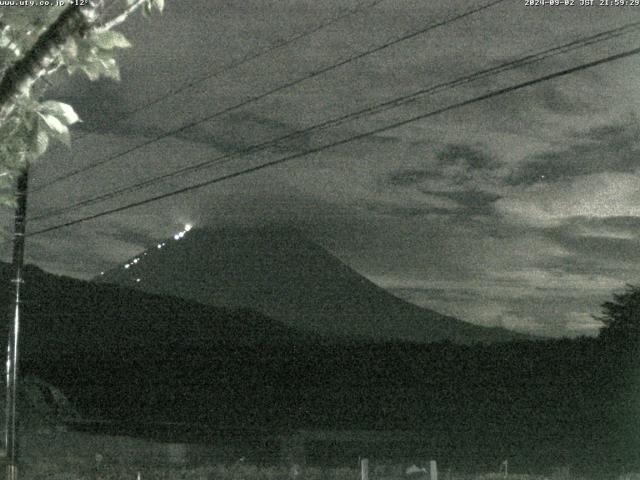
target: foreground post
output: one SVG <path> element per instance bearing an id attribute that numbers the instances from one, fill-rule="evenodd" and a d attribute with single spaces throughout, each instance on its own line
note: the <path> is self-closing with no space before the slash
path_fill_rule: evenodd
<path id="1" fill-rule="evenodd" d="M 438 478 L 438 474 L 436 461 L 435 460 L 431 460 L 430 463 L 430 480 L 437 480 Z"/>
<path id="2" fill-rule="evenodd" d="M 360 462 L 361 470 L 361 480 L 369 480 L 369 462 L 367 458 L 362 458 Z"/>
<path id="3" fill-rule="evenodd" d="M 17 178 L 16 199 L 17 203 L 15 212 L 12 263 L 12 269 L 14 288 L 14 298 L 9 317 L 9 327 L 7 343 L 5 421 L 5 436 L 4 440 L 6 456 L 6 480 L 17 480 L 18 472 L 17 463 L 16 406 L 18 367 L 18 346 L 21 304 L 21 293 L 23 281 L 23 266 L 25 239 L 28 180 L 28 164 Z"/>

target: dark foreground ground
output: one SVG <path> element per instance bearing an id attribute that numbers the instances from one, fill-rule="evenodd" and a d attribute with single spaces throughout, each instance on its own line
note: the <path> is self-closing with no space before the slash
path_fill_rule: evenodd
<path id="1" fill-rule="evenodd" d="M 32 374 L 58 387 L 85 417 L 116 421 L 117 428 L 93 432 L 153 439 L 170 443 L 186 442 L 228 445 L 233 454 L 266 465 L 254 458 L 256 451 L 268 454 L 271 444 L 261 436 L 232 436 L 229 432 L 265 432 L 278 434 L 302 430 L 325 431 L 401 431 L 421 433 L 417 441 L 328 441 L 316 438 L 306 443 L 306 456 L 310 465 L 348 467 L 364 455 L 386 464 L 415 459 L 438 459 L 444 471 L 495 472 L 506 458 L 515 473 L 546 473 L 566 469 L 593 479 L 640 470 L 640 334 L 632 338 L 529 341 L 482 345 L 341 342 L 320 342 L 306 335 L 293 335 L 289 329 L 277 328 L 255 312 L 225 312 L 173 298 L 155 297 L 129 290 L 60 278 L 55 281 L 41 273 L 27 282 L 33 288 L 26 298 L 21 333 L 21 372 Z M 214 329 L 202 335 L 203 325 Z M 6 289 L 0 303 L 7 305 Z"/>
<path id="2" fill-rule="evenodd" d="M 36 432 L 22 433 L 19 477 L 28 480 L 62 479 L 67 480 L 155 479 L 216 480 L 360 480 L 362 475 L 357 458 L 349 465 L 339 467 L 322 465 L 299 465 L 284 461 L 271 465 L 256 465 L 243 456 L 234 461 L 220 462 L 218 458 L 225 445 L 203 445 L 157 442 L 127 437 L 47 430 Z M 528 473 L 506 473 L 497 470 L 472 473 L 440 468 L 437 478 L 444 480 L 578 480 L 585 478 L 575 474 L 567 467 L 553 470 L 544 475 Z M 370 458 L 368 479 L 373 480 L 409 480 L 405 471 L 409 463 L 429 468 L 427 462 L 418 459 L 414 462 L 389 463 Z M 410 480 L 430 480 L 428 475 L 414 477 Z M 640 476 L 628 475 L 624 480 L 637 480 Z M 587 480 L 599 478 L 616 478 L 615 477 L 591 477 Z"/>

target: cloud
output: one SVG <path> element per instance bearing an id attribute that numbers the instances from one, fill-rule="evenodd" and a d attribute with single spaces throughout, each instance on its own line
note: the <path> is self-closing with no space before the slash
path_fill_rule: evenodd
<path id="1" fill-rule="evenodd" d="M 422 183 L 424 181 L 436 176 L 433 170 L 429 169 L 401 169 L 388 174 L 386 181 L 387 185 L 404 187 L 407 186 L 411 186 Z"/>
<path id="2" fill-rule="evenodd" d="M 445 197 L 456 202 L 458 204 L 464 207 L 474 210 L 480 210 L 492 205 L 493 203 L 501 198 L 501 195 L 489 192 L 468 190 L 462 190 L 464 191 L 442 192 L 436 192 L 432 191 L 428 193 Z"/>
<path id="3" fill-rule="evenodd" d="M 439 207 L 435 206 L 429 207 L 416 207 L 396 205 L 385 204 L 378 202 L 368 202 L 364 204 L 364 209 L 377 215 L 384 215 L 403 218 L 426 217 L 437 215 L 447 215 L 451 214 L 451 208 Z"/>
<path id="4" fill-rule="evenodd" d="M 502 197 L 499 191 L 499 172 L 503 165 L 498 159 L 480 146 L 460 143 L 456 144 L 448 143 L 434 152 L 429 152 L 423 162 L 424 167 L 395 169 L 382 175 L 380 182 L 384 194 L 405 199 L 405 205 L 390 205 L 386 202 L 370 201 L 368 205 L 369 210 L 392 215 L 407 216 L 446 215 L 464 221 L 480 216 L 492 215 L 494 211 L 493 204 Z M 406 197 L 410 195 L 413 201 L 411 205 L 406 204 Z"/>
<path id="5" fill-rule="evenodd" d="M 385 277 L 375 279 L 399 297 L 411 302 L 473 323 L 491 327 L 498 326 L 524 332 L 552 336 L 597 335 L 601 325 L 591 317 L 599 312 L 599 305 L 610 296 L 611 290 L 619 288 L 621 284 L 608 278 L 547 272 L 533 268 L 520 271 L 493 272 L 488 278 L 462 279 L 451 281 L 432 280 L 426 281 L 413 278 Z M 497 282 L 489 277 L 500 277 Z"/>
<path id="6" fill-rule="evenodd" d="M 574 332 L 578 335 L 588 335 L 595 331 L 599 331 L 603 324 L 600 320 L 595 319 L 593 315 L 582 312 L 571 311 L 565 315 L 567 320 L 565 327 L 569 332 Z"/>
<path id="7" fill-rule="evenodd" d="M 628 216 L 613 216 L 611 217 L 576 217 L 565 220 L 565 224 L 581 230 L 583 234 L 594 236 L 599 236 L 611 238 L 632 239 L 640 238 L 640 217 Z"/>
<path id="8" fill-rule="evenodd" d="M 111 134 L 120 137 L 132 137 L 146 139 L 154 139 L 170 132 L 169 138 L 211 148 L 224 154 L 231 154 L 243 151 L 256 145 L 271 141 L 291 134 L 296 130 L 289 125 L 265 116 L 248 112 L 226 114 L 206 122 L 183 129 L 181 127 L 192 124 L 192 119 L 178 122 L 172 127 L 165 122 L 161 126 L 140 124 L 133 122 L 113 120 L 100 128 L 100 135 Z M 305 133 L 269 146 L 265 151 L 273 153 L 288 153 L 307 149 L 310 145 L 311 134 Z M 95 123 L 87 122 L 89 132 L 95 130 Z M 168 141 L 164 137 L 159 143 L 164 143 Z"/>
<path id="9" fill-rule="evenodd" d="M 424 162 L 425 166 L 421 168 L 408 168 L 398 169 L 388 173 L 382 183 L 392 187 L 405 187 L 421 185 L 430 180 L 436 183 L 443 182 L 449 185 L 463 185 L 486 175 L 486 171 L 492 173 L 500 167 L 500 162 L 483 149 L 475 145 L 459 144 L 447 144 L 439 150 L 431 154 L 431 159 Z"/>
<path id="10" fill-rule="evenodd" d="M 585 97 L 574 89 L 567 90 L 557 86 L 547 84 L 535 88 L 534 95 L 538 100 L 541 107 L 555 114 L 574 115 L 580 115 L 597 110 L 586 102 Z"/>
<path id="11" fill-rule="evenodd" d="M 625 120 L 608 125 L 591 128 L 588 132 L 575 132 L 570 139 L 569 146 L 561 149 L 538 154 L 532 157 L 515 168 L 513 172 L 506 180 L 508 184 L 516 186 L 556 182 L 570 179 L 580 176 L 614 172 L 623 173 L 629 173 L 638 171 L 638 155 L 640 151 L 640 121 L 636 116 L 632 116 Z"/>
<path id="12" fill-rule="evenodd" d="M 640 175 L 611 172 L 606 172 L 553 183 L 532 185 L 524 188 L 512 189 L 509 194 L 496 201 L 496 210 L 509 221 L 535 226 L 556 226 L 562 223 L 565 219 L 573 217 L 640 217 L 639 193 L 640 189 Z"/>
<path id="13" fill-rule="evenodd" d="M 630 60 L 503 95 L 277 167 L 46 236 L 35 238 L 27 253 L 52 269 L 77 275 L 95 272 L 135 254 L 149 239 L 165 237 L 187 221 L 210 226 L 292 225 L 309 234 L 354 268 L 420 303 L 479 323 L 563 333 L 589 325 L 586 318 L 609 293 L 610 286 L 640 273 L 634 264 L 640 205 L 640 178 L 635 169 L 640 129 L 638 118 L 620 116 L 640 106 L 640 95 L 632 82 L 638 63 Z M 75 76 L 48 92 L 76 106 L 85 123 L 76 128 L 100 129 L 67 151 L 60 148 L 33 169 L 35 183 L 79 167 L 283 85 L 466 7 L 464 2 L 384 2 L 230 70 L 227 66 L 319 25 L 359 4 L 357 0 L 309 2 L 224 2 L 213 10 L 209 0 L 176 3 L 152 24 L 137 16 L 121 27 L 136 47 L 120 53 L 123 83 L 91 82 Z M 452 23 L 274 94 L 165 140 L 31 197 L 30 215 L 42 208 L 60 207 L 89 196 L 228 153 L 440 83 L 628 21 L 622 9 L 605 16 L 590 10 L 523 9 L 504 3 L 504 8 Z M 198 172 L 110 202 L 114 206 L 223 174 L 272 157 L 353 135 L 558 70 L 621 49 L 624 39 L 577 51 L 455 88 L 288 143 L 250 161 L 231 162 L 218 169 Z M 120 121 L 125 112 L 209 75 L 210 79 Z M 102 206 L 76 212 L 80 216 L 102 210 Z M 542 36 L 536 34 L 542 24 L 551 25 Z M 406 282 L 388 281 L 392 274 Z"/>
<path id="14" fill-rule="evenodd" d="M 499 166 L 499 162 L 486 152 L 478 147 L 464 144 L 450 144 L 445 146 L 436 156 L 437 160 L 440 165 L 459 165 L 471 169 L 494 169 Z"/>
<path id="15" fill-rule="evenodd" d="M 538 230 L 539 234 L 544 236 L 555 243 L 567 253 L 563 258 L 548 258 L 539 264 L 541 268 L 553 269 L 570 274 L 588 275 L 594 272 L 614 278 L 621 282 L 635 281 L 640 275 L 640 217 L 612 217 L 608 218 L 588 217 L 570 217 L 553 226 L 545 227 Z"/>
<path id="16" fill-rule="evenodd" d="M 83 122 L 77 124 L 73 127 L 83 131 L 94 131 L 98 126 L 100 130 L 107 129 L 124 117 L 134 108 L 127 100 L 124 92 L 120 84 L 109 80 L 101 80 L 93 82 L 80 82 L 74 81 L 74 88 L 72 92 L 62 94 L 57 96 L 58 100 L 72 105 L 79 115 Z"/>

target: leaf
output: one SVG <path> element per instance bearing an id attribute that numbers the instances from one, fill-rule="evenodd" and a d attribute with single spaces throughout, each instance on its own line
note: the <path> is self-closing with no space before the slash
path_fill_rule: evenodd
<path id="1" fill-rule="evenodd" d="M 0 192 L 0 206 L 3 206 L 12 208 L 16 208 L 17 204 L 15 197 L 11 192 Z"/>
<path id="2" fill-rule="evenodd" d="M 107 56 L 100 55 L 93 58 L 90 62 L 86 63 L 80 67 L 87 75 L 90 80 L 94 81 L 102 76 L 119 81 L 120 79 L 120 71 L 118 66 L 116 60 Z M 109 53 L 103 50 L 102 53 Z"/>
<path id="3" fill-rule="evenodd" d="M 71 142 L 70 141 L 70 133 L 68 127 L 63 124 L 56 116 L 48 114 L 39 114 L 40 120 L 41 120 L 40 124 L 57 140 L 63 143 L 69 147 Z"/>
<path id="4" fill-rule="evenodd" d="M 6 206 L 15 208 L 16 204 L 15 199 L 14 189 L 15 181 L 15 172 L 4 168 L 0 176 L 0 206 Z M 0 154 L 0 164 L 2 164 L 2 157 Z"/>
<path id="5" fill-rule="evenodd" d="M 108 78 L 111 78 L 117 81 L 121 80 L 120 79 L 120 71 L 118 65 L 116 61 L 113 57 L 113 52 L 105 50 L 99 50 L 96 52 L 95 61 L 99 62 L 101 73 L 102 75 Z"/>
<path id="6" fill-rule="evenodd" d="M 16 58 L 19 58 L 22 52 L 20 48 L 16 43 L 12 42 L 8 44 L 6 48 L 11 52 L 13 53 Z"/>
<path id="7" fill-rule="evenodd" d="M 52 100 L 41 103 L 39 109 L 40 113 L 53 115 L 62 121 L 66 125 L 71 125 L 77 122 L 81 121 L 79 117 L 71 105 L 56 101 L 50 101 Z"/>
<path id="8" fill-rule="evenodd" d="M 0 33 L 0 48 L 7 48 L 12 41 L 9 35 L 4 34 L 4 32 Z"/>
<path id="9" fill-rule="evenodd" d="M 0 127 L 0 144 L 5 144 L 18 128 L 20 125 L 20 119 L 15 113 L 10 116 L 8 120 L 3 123 Z"/>
<path id="10" fill-rule="evenodd" d="M 49 142 L 49 137 L 46 131 L 42 129 L 37 128 L 35 136 L 35 151 L 33 157 L 34 159 L 42 155 L 46 150 L 48 146 Z"/>
<path id="11" fill-rule="evenodd" d="M 104 68 L 103 75 L 108 78 L 110 78 L 116 81 L 121 81 L 120 71 L 119 67 L 115 59 L 111 59 L 104 63 Z"/>
<path id="12" fill-rule="evenodd" d="M 69 129 L 55 116 L 50 114 L 39 114 L 39 116 L 44 122 L 49 129 L 53 132 L 59 133 Z"/>
<path id="13" fill-rule="evenodd" d="M 4 170 L 17 171 L 24 166 L 25 158 L 24 152 L 26 148 L 23 144 L 23 142 L 19 142 L 21 145 L 19 149 L 13 148 L 7 149 L 5 153 L 1 156 L 1 160 L 0 164 Z"/>
<path id="14" fill-rule="evenodd" d="M 67 41 L 65 43 L 63 47 L 63 52 L 66 58 L 76 58 L 78 55 L 78 47 L 77 43 L 73 37 L 69 37 Z"/>
<path id="15" fill-rule="evenodd" d="M 54 138 L 62 143 L 66 146 L 70 148 L 71 146 L 71 136 L 69 131 L 68 129 L 65 131 L 61 132 L 57 135 L 53 135 Z"/>
<path id="16" fill-rule="evenodd" d="M 164 10 L 165 2 L 164 0 L 152 0 L 155 7 L 161 14 Z"/>
<path id="17" fill-rule="evenodd" d="M 49 140 L 48 135 L 39 122 L 36 122 L 28 133 L 28 141 L 26 146 L 28 151 L 28 156 L 33 159 L 34 159 L 42 155 L 47 149 Z"/>
<path id="18" fill-rule="evenodd" d="M 13 185 L 15 180 L 13 172 L 6 170 L 1 173 L 0 174 L 0 190 L 3 189 L 11 188 Z"/>
<path id="19" fill-rule="evenodd" d="M 91 63 L 89 64 L 85 64 L 80 67 L 82 71 L 86 74 L 90 81 L 95 81 L 100 77 L 101 71 L 99 64 L 95 63 Z"/>
<path id="20" fill-rule="evenodd" d="M 152 13 L 152 8 L 153 8 L 152 4 L 152 0 L 146 0 L 144 6 L 143 10 L 143 14 L 145 17 L 149 17 Z"/>
<path id="21" fill-rule="evenodd" d="M 102 49 L 109 50 L 116 48 L 127 48 L 131 47 L 131 44 L 121 32 L 107 30 L 109 31 L 100 32 L 92 34 L 89 39 L 94 45 Z"/>

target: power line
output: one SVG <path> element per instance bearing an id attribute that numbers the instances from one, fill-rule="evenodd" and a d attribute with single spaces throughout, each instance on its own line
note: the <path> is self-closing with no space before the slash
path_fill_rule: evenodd
<path id="1" fill-rule="evenodd" d="M 321 130 L 332 126 L 341 124 L 349 120 L 361 118 L 367 115 L 371 115 L 415 101 L 420 96 L 429 95 L 451 89 L 457 86 L 542 60 L 550 57 L 623 35 L 640 27 L 640 22 L 633 22 L 620 27 L 577 39 L 562 45 L 516 59 L 481 71 L 430 87 L 344 115 L 337 117 L 303 129 L 292 132 L 286 135 L 250 146 L 246 148 L 164 174 L 149 178 L 140 182 L 110 192 L 97 195 L 68 206 L 46 211 L 31 220 L 36 221 L 65 213 L 86 206 L 105 201 L 123 194 L 136 191 L 174 177 L 225 163 L 233 158 L 241 157 L 253 153 L 261 151 L 271 146 L 275 146 L 284 141 L 303 136 L 317 130 Z"/>
<path id="2" fill-rule="evenodd" d="M 142 148 L 211 120 L 225 114 L 297 85 L 305 81 L 319 76 L 360 59 L 388 48 L 397 44 L 416 37 L 434 29 L 442 27 L 499 4 L 508 0 L 494 0 L 481 6 L 472 8 L 464 12 L 431 24 L 426 27 L 402 36 L 366 51 L 351 56 L 346 59 L 317 70 L 258 95 L 245 100 L 237 104 L 207 115 L 200 119 L 189 122 L 175 129 L 170 130 L 144 142 L 82 168 L 77 169 L 34 188 L 31 192 L 36 193 L 47 187 L 110 162 Z"/>
<path id="3" fill-rule="evenodd" d="M 54 210 L 46 211 L 31 220 L 35 221 L 64 213 L 68 211 L 100 202 L 128 192 L 135 191 L 173 177 L 224 163 L 224 160 L 253 153 L 278 144 L 285 140 L 291 139 L 353 119 L 362 117 L 366 114 L 375 114 L 388 109 L 396 107 L 413 100 L 418 96 L 434 93 L 494 74 L 513 68 L 529 64 L 542 59 L 601 41 L 620 35 L 632 27 L 637 28 L 640 22 L 634 22 L 627 25 L 578 40 L 534 54 L 448 82 L 431 87 L 385 102 L 314 125 L 265 142 L 194 165 L 187 166 L 169 173 L 160 175 L 120 189 L 83 200 L 72 205 Z"/>
<path id="4" fill-rule="evenodd" d="M 240 59 L 229 63 L 218 70 L 188 81 L 179 87 L 168 91 L 152 100 L 124 113 L 121 117 L 115 121 L 119 122 L 139 112 L 147 109 L 169 98 L 188 90 L 205 81 L 218 77 L 227 72 L 263 56 L 271 53 L 287 46 L 301 39 L 311 35 L 323 29 L 366 9 L 370 9 L 387 0 L 376 0 L 367 4 L 361 3 L 353 9 L 343 9 L 346 13 L 332 18 L 324 22 L 309 30 L 304 31 L 294 35 L 287 39 L 274 43 L 266 48 L 246 55 Z M 77 140 L 81 139 L 99 130 L 99 127 L 78 136 Z"/>
<path id="5" fill-rule="evenodd" d="M 34 236 L 63 228 L 147 204 L 214 184 L 278 165 L 299 158 L 316 153 L 394 129 L 405 125 L 495 97 L 535 85 L 547 81 L 600 65 L 632 56 L 640 53 L 640 47 L 616 54 L 546 75 L 524 82 L 497 90 L 466 100 L 378 128 L 341 140 L 259 165 L 182 188 L 95 214 L 30 233 L 26 236 Z"/>

